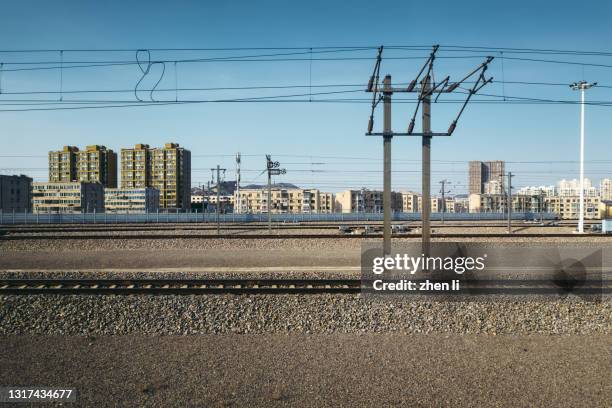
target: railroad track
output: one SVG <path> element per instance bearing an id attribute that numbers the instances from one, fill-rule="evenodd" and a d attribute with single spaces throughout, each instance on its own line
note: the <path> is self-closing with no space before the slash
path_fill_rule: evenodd
<path id="1" fill-rule="evenodd" d="M 10 234 L 0 236 L 0 240 L 43 240 L 47 239 L 60 240 L 81 240 L 85 239 L 98 240 L 129 239 L 241 239 L 324 239 L 349 239 L 382 238 L 382 233 L 358 234 L 242 234 L 231 234 L 223 233 L 219 235 L 213 233 L 207 234 L 165 234 L 110 234 L 104 235 L 88 234 L 44 235 Z M 589 238 L 603 238 L 611 236 L 599 233 L 586 233 L 582 234 L 564 233 L 524 233 L 518 232 L 513 234 L 501 233 L 433 233 L 431 238 L 547 238 L 556 238 L 569 237 L 578 239 Z M 393 234 L 393 238 L 420 238 L 422 234 L 414 233 L 407 233 L 403 234 Z"/>
<path id="2" fill-rule="evenodd" d="M 0 279 L 0 295 L 27 295 L 40 294 L 87 295 L 178 294 L 182 295 L 207 294 L 354 294 L 363 292 L 373 294 L 372 284 L 358 279 L 191 279 L 187 280 L 165 279 Z M 567 294 L 602 295 L 612 293 L 612 281 L 585 281 L 576 286 L 572 282 L 544 280 L 536 280 L 497 279 L 495 280 L 476 280 L 462 281 L 462 291 L 454 294 L 469 295 L 485 295 L 492 294 L 515 295 L 551 295 Z M 440 295 L 453 296 L 448 292 L 414 292 L 410 294 Z M 425 280 L 412 280 L 418 285 Z M 431 282 L 445 282 L 435 279 Z"/>
<path id="3" fill-rule="evenodd" d="M 0 294 L 240 294 L 255 293 L 259 294 L 274 293 L 359 293 L 361 289 L 361 281 L 357 279 L 193 279 L 187 280 L 165 279 L 22 279 L 0 279 Z"/>

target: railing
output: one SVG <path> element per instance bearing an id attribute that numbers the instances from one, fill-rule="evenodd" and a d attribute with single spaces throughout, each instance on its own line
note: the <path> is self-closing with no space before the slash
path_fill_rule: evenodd
<path id="1" fill-rule="evenodd" d="M 171 213 L 167 212 L 131 214 L 119 213 L 48 213 L 0 212 L 0 225 L 25 224 L 98 224 L 145 223 L 217 223 L 217 217 L 216 213 Z M 383 213 L 306 213 L 300 214 L 286 213 L 284 214 L 272 214 L 272 221 L 278 223 L 321 222 L 344 222 L 383 221 Z M 479 220 L 500 221 L 507 219 L 507 214 L 499 213 L 445 213 L 443 218 L 447 221 L 475 221 Z M 230 213 L 219 215 L 219 221 L 225 223 L 268 222 L 268 214 L 244 214 Z M 557 218 L 557 214 L 549 213 L 516 212 L 512 214 L 512 220 L 553 220 Z M 418 221 L 422 218 L 420 213 L 409 213 L 397 212 L 392 215 L 393 222 L 408 221 Z M 430 218 L 435 221 L 441 219 L 441 213 L 432 213 Z"/>

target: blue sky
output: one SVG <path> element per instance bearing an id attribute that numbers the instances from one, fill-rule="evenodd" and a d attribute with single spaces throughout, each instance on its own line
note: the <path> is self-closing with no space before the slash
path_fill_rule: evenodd
<path id="1" fill-rule="evenodd" d="M 352 47 L 384 45 L 448 45 L 610 51 L 612 5 L 605 1 L 576 3 L 567 1 L 533 2 L 387 2 L 383 5 L 368 1 L 335 2 L 323 1 L 140 2 L 24 1 L 3 4 L 0 43 L 1 50 L 34 49 L 114 49 L 276 47 Z M 0 136 L 5 147 L 0 154 L 1 173 L 23 172 L 44 181 L 47 151 L 66 145 L 103 144 L 116 150 L 138 143 L 157 145 L 173 140 L 193 151 L 193 184 L 207 182 L 216 163 L 233 170 L 233 155 L 239 151 L 243 154 L 243 181 L 263 182 L 264 153 L 272 153 L 289 171 L 278 180 L 335 191 L 348 187 L 382 186 L 382 140 L 364 135 L 370 108 L 365 104 L 313 103 L 223 103 L 105 109 L 21 112 L 0 112 Z M 444 177 L 455 183 L 454 193 L 465 192 L 468 160 L 506 160 L 517 185 L 539 185 L 577 176 L 579 109 L 577 105 L 470 104 L 452 137 L 433 140 L 433 190 Z M 159 88 L 190 88 L 300 85 L 306 88 L 278 90 L 179 92 L 179 100 L 229 98 L 301 93 L 316 92 L 318 84 L 366 84 L 372 68 L 371 60 L 319 61 L 306 55 L 303 62 L 179 63 L 176 76 L 173 64 L 168 63 Z M 569 83 L 583 78 L 612 86 L 612 68 L 511 60 L 510 56 L 612 65 L 612 56 L 511 55 L 499 52 L 472 53 L 472 58 L 437 60 L 436 78 L 447 76 L 457 79 L 489 54 L 496 57 L 488 73 L 498 80 L 536 82 Z M 126 89 L 124 94 L 63 94 L 63 99 L 135 100 L 132 90 L 141 75 L 137 65 L 62 70 L 62 90 Z M 587 111 L 587 175 L 595 181 L 612 174 L 612 107 L 588 106 Z M 0 104 L 16 99 L 57 99 L 59 94 L 11 95 L 6 93 L 59 90 L 60 70 L 4 72 Z M 394 188 L 420 190 L 420 140 L 397 138 L 393 142 Z M 567 87 L 492 83 L 481 92 L 500 95 L 569 100 L 579 97 Z M 246 50 L 242 51 L 152 51 L 152 58 L 169 60 L 272 53 L 279 51 Z M 423 60 L 384 60 L 380 74 L 393 74 L 394 81 L 407 82 L 414 76 Z M 65 52 L 63 61 L 134 61 L 135 52 Z M 5 71 L 18 66 L 9 62 L 59 61 L 59 52 L 43 53 L 0 53 Z M 445 131 L 458 107 L 454 104 L 433 105 L 433 130 Z M 404 131 L 412 112 L 412 104 L 395 104 L 393 115 L 394 130 Z M 612 88 L 599 87 L 588 91 L 588 99 L 612 102 Z M 153 66 L 141 86 L 150 88 L 160 75 L 161 65 Z M 426 51 L 389 51 L 386 56 L 426 57 Z M 374 57 L 373 49 L 337 54 L 344 56 Z M 153 98 L 174 100 L 175 92 L 157 92 Z M 442 48 L 439 56 L 467 55 L 471 53 L 449 52 Z M 376 126 L 380 129 L 383 112 L 378 110 Z M 359 92 L 339 97 L 367 97 Z M 2 105 L 3 110 L 16 105 Z"/>

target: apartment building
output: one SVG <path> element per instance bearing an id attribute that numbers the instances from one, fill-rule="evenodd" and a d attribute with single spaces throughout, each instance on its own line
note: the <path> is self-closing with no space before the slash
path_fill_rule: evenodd
<path id="1" fill-rule="evenodd" d="M 345 213 L 363 212 L 372 213 L 379 213 L 383 212 L 383 192 L 378 190 L 360 189 L 362 190 L 346 190 L 335 194 L 335 211 Z M 402 194 L 397 192 L 391 192 L 391 210 L 394 212 L 402 211 L 404 204 Z"/>
<path id="2" fill-rule="evenodd" d="M 490 194 L 497 194 L 500 192 L 493 192 L 493 189 L 503 190 L 504 188 L 505 161 L 469 161 L 469 194 L 480 194 L 487 193 L 487 189 Z M 492 182 L 497 183 L 497 187 L 491 187 L 487 185 Z"/>
<path id="3" fill-rule="evenodd" d="M 437 213 L 442 211 L 442 199 L 438 197 L 431 197 L 430 200 L 430 212 L 433 213 Z M 423 207 L 422 204 L 422 197 L 420 194 L 418 197 L 418 204 L 419 212 L 422 212 Z"/>
<path id="4" fill-rule="evenodd" d="M 77 159 L 77 181 L 84 182 L 97 182 L 108 188 L 117 188 L 117 156 L 114 151 L 103 146 L 97 145 L 87 146 L 85 150 L 76 151 Z"/>
<path id="5" fill-rule="evenodd" d="M 603 201 L 612 201 L 612 178 L 605 178 L 600 180 L 600 188 L 599 192 L 600 198 Z"/>
<path id="6" fill-rule="evenodd" d="M 152 187 L 157 189 L 160 194 L 160 208 L 167 209 L 174 208 L 188 210 L 191 204 L 191 152 L 175 143 L 168 143 L 160 148 L 151 148 L 146 144 L 137 144 L 131 149 L 121 149 L 121 188 L 137 188 Z"/>
<path id="7" fill-rule="evenodd" d="M 77 146 L 64 146 L 62 150 L 58 151 L 50 151 L 48 154 L 49 182 L 70 182 L 77 181 L 78 178 L 77 173 L 77 154 L 79 150 Z"/>
<path id="8" fill-rule="evenodd" d="M 33 212 L 38 213 L 69 213 L 92 212 L 102 212 L 104 209 L 104 191 L 103 186 L 99 183 L 63 182 L 34 182 L 32 185 L 32 204 Z"/>
<path id="9" fill-rule="evenodd" d="M 151 185 L 151 158 L 149 145 L 145 144 L 137 144 L 132 148 L 125 148 L 121 149 L 121 180 L 120 185 L 122 189 L 133 188 L 138 189 L 152 186 Z"/>
<path id="10" fill-rule="evenodd" d="M 333 194 L 319 191 L 318 189 L 282 189 L 276 188 L 271 190 L 271 204 L 270 206 L 272 213 L 329 213 L 333 212 Z M 242 213 L 268 213 L 268 191 L 266 187 L 260 189 L 241 189 L 235 192 L 233 203 L 239 202 L 240 206 L 235 208 L 235 212 Z"/>
<path id="11" fill-rule="evenodd" d="M 0 175 L 0 211 L 7 212 L 31 212 L 32 184 L 32 178 L 22 175 Z"/>
<path id="12" fill-rule="evenodd" d="M 578 219 L 580 210 L 580 197 L 576 195 L 577 196 L 559 196 L 545 197 L 545 206 L 549 211 L 557 214 L 562 219 Z M 585 196 L 584 211 L 584 219 L 595 219 L 599 218 L 599 213 L 600 197 L 596 195 L 597 196 Z"/>
<path id="13" fill-rule="evenodd" d="M 149 213 L 159 211 L 159 190 L 149 187 L 143 188 L 108 188 L 104 189 L 104 202 L 105 212 L 110 213 Z"/>
<path id="14" fill-rule="evenodd" d="M 75 146 L 64 146 L 62 150 L 49 152 L 49 182 L 73 182 L 77 181 L 89 183 L 101 183 L 104 187 L 117 188 L 117 158 L 116 153 L 104 146 L 98 145 L 91 145 L 82 150 Z"/>
<path id="15" fill-rule="evenodd" d="M 558 182 L 558 195 L 565 197 L 580 196 L 580 180 L 575 179 L 569 180 L 562 179 L 562 180 Z M 598 196 L 598 192 L 596 187 L 592 186 L 591 180 L 585 177 L 584 182 L 584 197 L 593 197 Z"/>
<path id="16" fill-rule="evenodd" d="M 417 193 L 408 191 L 406 192 L 401 192 L 402 202 L 402 212 L 407 213 L 415 213 L 420 211 L 419 202 L 420 195 Z"/>

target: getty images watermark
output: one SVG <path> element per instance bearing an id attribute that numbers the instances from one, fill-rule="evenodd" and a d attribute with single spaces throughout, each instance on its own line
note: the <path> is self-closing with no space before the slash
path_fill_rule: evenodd
<path id="1" fill-rule="evenodd" d="M 428 256 L 423 253 L 420 243 L 409 243 L 393 246 L 391 255 L 384 256 L 380 245 L 375 243 L 362 243 L 362 293 L 375 296 L 387 295 L 435 295 L 440 299 L 459 300 L 469 296 L 474 299 L 482 299 L 487 295 L 499 295 L 505 299 L 513 299 L 516 295 L 537 297 L 541 299 L 556 299 L 569 296 L 577 296 L 590 301 L 601 301 L 609 292 L 608 281 L 602 278 L 611 275 L 612 246 L 551 245 L 528 243 L 515 243 L 500 245 L 481 243 L 444 243 L 432 243 Z"/>

